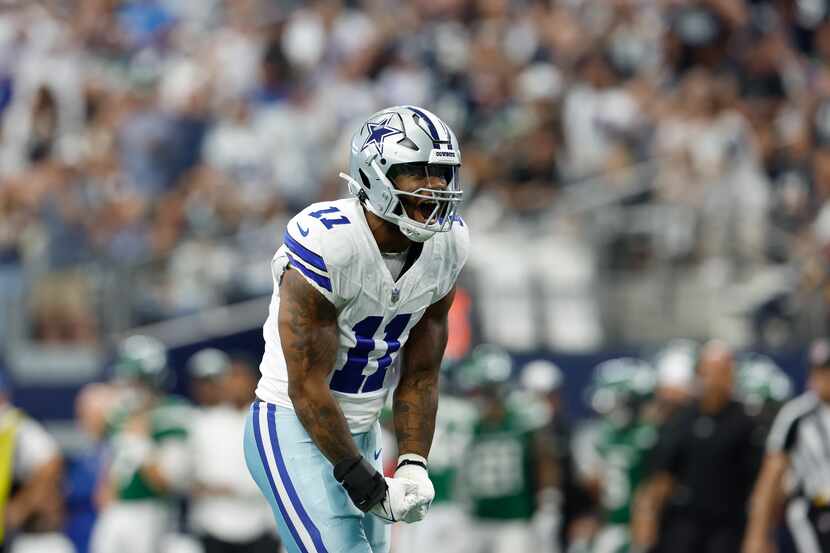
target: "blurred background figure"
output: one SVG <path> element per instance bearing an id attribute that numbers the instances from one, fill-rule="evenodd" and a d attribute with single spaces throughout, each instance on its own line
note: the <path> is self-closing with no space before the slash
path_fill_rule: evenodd
<path id="1" fill-rule="evenodd" d="M 536 401 L 547 410 L 548 423 L 540 432 L 549 443 L 554 454 L 559 472 L 557 485 L 561 498 L 561 503 L 559 517 L 561 521 L 558 535 L 546 536 L 541 528 L 543 544 L 550 540 L 557 544 L 561 551 L 565 551 L 569 544 L 587 541 L 594 532 L 594 522 L 591 516 L 593 508 L 592 499 L 580 479 L 576 460 L 572 452 L 573 430 L 564 400 L 565 384 L 563 370 L 550 361 L 537 359 L 526 363 L 520 372 L 519 383 L 522 389 L 530 394 L 532 401 Z M 556 504 L 551 500 L 550 505 Z"/>
<path id="2" fill-rule="evenodd" d="M 258 489 L 246 470 L 240 437 L 248 410 L 254 397 L 253 391 L 257 380 L 250 359 L 243 355 L 231 356 L 217 349 L 207 348 L 195 353 L 187 363 L 197 404 L 190 421 L 188 440 L 190 487 L 189 528 L 200 540 L 205 553 L 275 553 L 279 546 L 272 517 L 268 505 L 262 501 Z"/>
<path id="3" fill-rule="evenodd" d="M 656 415 L 662 424 L 672 417 L 677 410 L 685 406 L 693 397 L 694 392 L 695 374 L 700 345 L 691 340 L 683 339 L 674 339 L 658 351 L 654 358 L 657 375 L 655 396 Z"/>
<path id="4" fill-rule="evenodd" d="M 653 400 L 657 379 L 655 370 L 644 361 L 633 358 L 620 358 L 604 362 L 594 369 L 593 381 L 588 396 L 591 407 L 600 417 L 593 438 L 593 448 L 589 457 L 584 460 L 581 470 L 585 475 L 587 485 L 593 493 L 600 508 L 600 528 L 593 540 L 592 552 L 599 553 L 611 553 L 630 550 L 632 546 L 630 531 L 636 491 L 645 478 L 649 457 L 658 440 L 658 429 L 652 413 L 648 412 L 648 403 Z"/>
<path id="5" fill-rule="evenodd" d="M 207 348 L 197 352 L 188 361 L 187 367 L 190 380 L 190 394 L 196 406 L 200 407 L 202 411 L 208 411 L 212 408 L 225 404 L 227 393 L 225 387 L 225 380 L 230 369 L 231 361 L 227 354 L 215 348 Z"/>
<path id="6" fill-rule="evenodd" d="M 157 553 L 161 548 L 164 536 L 175 528 L 176 498 L 186 489 L 188 478 L 187 434 L 191 408 L 185 401 L 167 393 L 171 375 L 168 364 L 166 347 L 157 339 L 142 335 L 132 335 L 121 343 L 113 371 L 117 390 L 117 402 L 107 417 L 107 463 L 99 480 L 98 500 L 100 511 L 89 548 L 92 553 Z"/>
<path id="7" fill-rule="evenodd" d="M 779 525 L 781 512 L 785 512 L 794 539 L 800 553 L 830 550 L 830 528 L 827 523 L 830 516 L 830 481 L 826 476 L 830 466 L 830 451 L 827 438 L 830 434 L 830 343 L 823 339 L 813 343 L 810 352 L 810 373 L 808 390 L 796 398 L 786 403 L 776 418 L 767 441 L 766 454 L 752 498 L 750 522 L 743 544 L 742 553 L 767 553 L 775 551 L 775 528 Z M 787 483 L 789 473 L 792 481 Z"/>
<path id="8" fill-rule="evenodd" d="M 463 486 L 471 505 L 475 551 L 485 553 L 532 550 L 545 551 L 559 551 L 556 537 L 561 523 L 560 473 L 551 439 L 541 431 L 548 422 L 547 406 L 521 395 L 512 394 L 508 384 L 514 365 L 508 353 L 497 346 L 486 344 L 477 347 L 459 370 L 460 383 L 477 405 L 479 413 L 470 444 L 464 457 Z"/>
<path id="9" fill-rule="evenodd" d="M 93 530 L 98 513 L 98 504 L 99 480 L 105 473 L 107 457 L 108 416 L 117 409 L 120 394 L 115 385 L 108 382 L 96 382 L 85 385 L 78 393 L 75 402 L 75 416 L 78 427 L 86 446 L 72 457 L 66 467 L 66 500 L 69 513 L 66 525 L 66 532 L 75 545 L 78 552 L 88 551 Z"/>
<path id="10" fill-rule="evenodd" d="M 4 377 L 0 371 L 0 550 L 10 553 L 74 553 L 75 549 L 70 541 L 60 533 L 63 524 L 64 506 L 61 494 L 61 479 L 63 467 L 63 460 L 56 442 L 40 424 L 12 405 Z"/>
<path id="11" fill-rule="evenodd" d="M 746 505 L 759 465 L 762 444 L 756 443 L 755 422 L 733 398 L 735 371 L 734 357 L 730 348 L 722 341 L 710 341 L 701 348 L 696 371 L 697 393 L 693 403 L 679 410 L 667 424 L 654 453 L 652 472 L 642 485 L 634 509 L 634 544 L 641 547 L 656 547 L 657 551 L 723 553 L 739 550 L 746 522 Z"/>
<path id="12" fill-rule="evenodd" d="M 542 405 L 547 412 L 551 431 L 555 440 L 562 445 L 560 449 L 567 450 L 567 445 L 570 439 L 570 426 L 562 394 L 562 388 L 564 384 L 564 376 L 561 369 L 555 364 L 546 360 L 535 360 L 527 363 L 521 369 L 518 382 L 521 389 L 529 393 L 531 397 Z"/>
<path id="13" fill-rule="evenodd" d="M 755 443 L 765 443 L 774 420 L 784 403 L 791 399 L 793 395 L 793 385 L 790 379 L 774 360 L 765 355 L 750 352 L 736 359 L 735 390 L 735 396 L 745 407 L 746 413 L 752 417 L 756 424 Z"/>

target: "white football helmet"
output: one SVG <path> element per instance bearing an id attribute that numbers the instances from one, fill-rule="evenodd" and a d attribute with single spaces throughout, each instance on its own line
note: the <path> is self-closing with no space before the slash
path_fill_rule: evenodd
<path id="1" fill-rule="evenodd" d="M 561 388 L 564 378 L 561 369 L 553 362 L 542 359 L 537 359 L 526 364 L 522 370 L 520 377 L 520 383 L 523 388 L 529 391 L 542 395 L 551 393 Z"/>
<path id="2" fill-rule="evenodd" d="M 446 123 L 429 111 L 415 106 L 397 106 L 384 109 L 371 116 L 352 137 L 350 160 L 350 174 L 339 173 L 348 183 L 350 192 L 359 198 L 372 213 L 397 225 L 405 236 L 413 241 L 424 242 L 436 233 L 450 230 L 455 219 L 458 206 L 463 198 L 457 171 L 461 164 L 461 154 L 456 136 Z M 432 179 L 443 179 L 447 186 L 443 189 L 424 187 L 412 192 L 399 191 L 394 184 L 395 177 L 400 175 L 425 176 L 431 184 Z M 425 220 L 419 221 L 410 216 L 401 198 L 420 200 L 414 208 L 421 210 Z"/>

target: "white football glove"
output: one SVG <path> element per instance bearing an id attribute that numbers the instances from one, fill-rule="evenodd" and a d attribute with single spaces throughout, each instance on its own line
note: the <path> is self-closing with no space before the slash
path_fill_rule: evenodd
<path id="1" fill-rule="evenodd" d="M 395 479 L 404 479 L 415 484 L 414 499 L 413 506 L 402 515 L 402 521 L 409 523 L 418 522 L 424 518 L 435 496 L 435 491 L 432 483 L 428 476 L 426 459 L 419 455 L 408 453 L 398 457 L 398 467 L 394 475 Z"/>
<path id="2" fill-rule="evenodd" d="M 417 496 L 416 492 L 417 486 L 414 482 L 405 479 L 385 477 L 387 488 L 384 500 L 371 508 L 369 512 L 380 518 L 380 519 L 389 524 L 403 520 L 405 515 L 416 505 Z"/>

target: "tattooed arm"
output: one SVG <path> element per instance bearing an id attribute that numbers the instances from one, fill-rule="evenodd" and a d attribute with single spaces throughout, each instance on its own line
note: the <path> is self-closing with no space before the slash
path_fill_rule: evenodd
<path id="1" fill-rule="evenodd" d="M 352 438 L 343 413 L 330 391 L 327 379 L 335 363 L 337 347 L 337 316 L 334 306 L 296 271 L 288 269 L 284 274 L 280 284 L 280 300 L 278 320 L 280 338 L 288 369 L 288 392 L 297 415 L 304 427 L 323 454 L 335 465 L 343 460 L 361 456 Z"/>
<path id="2" fill-rule="evenodd" d="M 434 433 L 439 391 L 438 383 L 439 369 L 448 339 L 447 316 L 454 297 L 455 287 L 444 298 L 429 307 L 422 318 L 412 330 L 403 352 L 403 371 L 395 393 L 393 407 L 395 428 L 398 444 L 398 448 L 401 453 L 414 453 L 427 459 Z"/>

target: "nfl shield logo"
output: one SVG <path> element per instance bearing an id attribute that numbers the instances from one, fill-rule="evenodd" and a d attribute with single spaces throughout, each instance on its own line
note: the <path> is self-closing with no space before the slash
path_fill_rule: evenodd
<path id="1" fill-rule="evenodd" d="M 400 293 L 399 289 L 397 287 L 392 290 L 391 299 L 392 303 L 396 303 L 398 301 Z"/>

